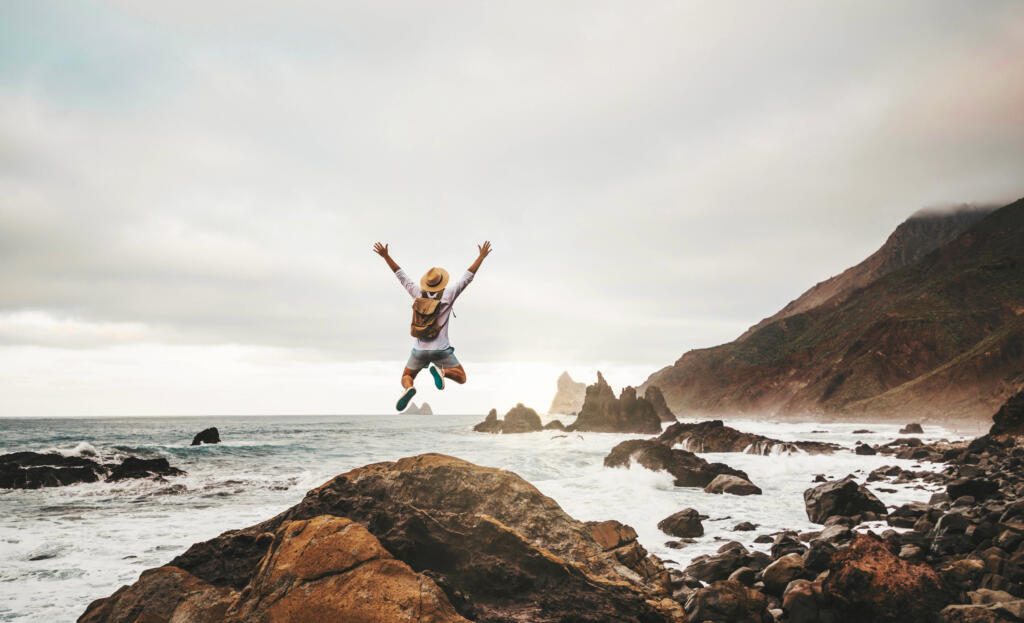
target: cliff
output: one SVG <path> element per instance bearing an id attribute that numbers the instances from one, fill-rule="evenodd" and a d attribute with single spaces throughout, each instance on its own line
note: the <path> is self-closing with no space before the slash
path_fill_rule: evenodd
<path id="1" fill-rule="evenodd" d="M 911 218 L 868 262 L 829 285 L 831 297 L 807 295 L 729 344 L 685 353 L 676 363 L 653 374 L 644 385 L 659 385 L 670 407 L 692 414 L 733 414 L 921 420 L 984 421 L 1024 380 L 1024 244 L 1024 199 L 981 216 L 972 212 Z M 966 225 L 959 234 L 928 252 L 923 237 L 944 241 Z"/>

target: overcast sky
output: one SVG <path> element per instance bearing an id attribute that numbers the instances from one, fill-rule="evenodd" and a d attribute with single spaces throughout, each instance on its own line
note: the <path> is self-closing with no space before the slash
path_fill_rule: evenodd
<path id="1" fill-rule="evenodd" d="M 522 401 L 545 410 L 560 369 L 588 377 L 600 366 L 615 384 L 637 383 L 687 350 L 728 341 L 811 286 L 866 257 L 904 219 L 918 208 L 962 202 L 1006 202 L 1024 194 L 1024 2 L 510 2 L 81 2 L 29 0 L 0 3 L 0 416 L 201 413 L 384 413 L 393 405 L 409 343 L 409 298 L 370 247 L 375 240 L 389 242 L 395 259 L 415 276 L 434 264 L 459 273 L 474 259 L 477 242 L 490 238 L 496 249 L 458 304 L 450 333 L 471 381 L 444 394 L 421 390 L 437 411 L 474 412 Z"/>

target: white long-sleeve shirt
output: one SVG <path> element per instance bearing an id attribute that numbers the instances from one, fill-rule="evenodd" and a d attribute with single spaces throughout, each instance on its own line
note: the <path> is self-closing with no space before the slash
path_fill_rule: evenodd
<path id="1" fill-rule="evenodd" d="M 448 334 L 449 317 L 451 313 L 453 304 L 456 299 L 474 278 L 475 274 L 467 270 L 457 281 L 450 281 L 442 293 L 438 316 L 438 321 L 441 327 L 439 333 L 431 340 L 416 339 L 415 348 L 419 350 L 443 350 L 450 346 Z M 437 297 L 437 293 L 424 293 L 418 283 L 409 278 L 402 268 L 394 273 L 400 282 L 414 299 L 424 295 L 431 298 Z"/>

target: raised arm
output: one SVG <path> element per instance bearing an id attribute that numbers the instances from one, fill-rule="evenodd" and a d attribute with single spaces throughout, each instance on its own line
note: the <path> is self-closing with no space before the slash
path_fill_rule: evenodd
<path id="1" fill-rule="evenodd" d="M 374 245 L 373 250 L 384 259 L 399 281 L 409 294 L 414 298 L 420 296 L 421 292 L 418 285 L 409 278 L 408 276 L 390 256 L 389 253 L 388 245 L 378 242 Z"/>
<path id="2" fill-rule="evenodd" d="M 479 254 L 473 263 L 469 266 L 468 271 L 475 275 L 479 269 L 483 261 L 492 251 L 491 243 L 489 241 L 485 241 L 482 245 L 478 245 Z"/>
<path id="3" fill-rule="evenodd" d="M 400 270 L 400 266 L 392 259 L 389 253 L 388 245 L 380 242 L 376 242 L 373 248 L 374 252 L 381 256 L 386 262 L 389 267 L 393 272 L 397 272 Z"/>

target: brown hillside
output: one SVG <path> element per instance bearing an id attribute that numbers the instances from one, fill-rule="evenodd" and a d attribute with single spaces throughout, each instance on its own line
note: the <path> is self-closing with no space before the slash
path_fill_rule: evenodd
<path id="1" fill-rule="evenodd" d="M 862 287 L 829 299 L 815 307 L 765 323 L 737 341 L 709 349 L 689 351 L 673 365 L 653 374 L 646 383 L 660 385 L 671 408 L 688 413 L 742 413 L 779 416 L 830 416 L 905 420 L 938 418 L 958 420 L 987 418 L 1024 380 L 1024 203 L 1024 199 L 988 214 L 957 237 L 903 268 L 892 270 Z"/>

